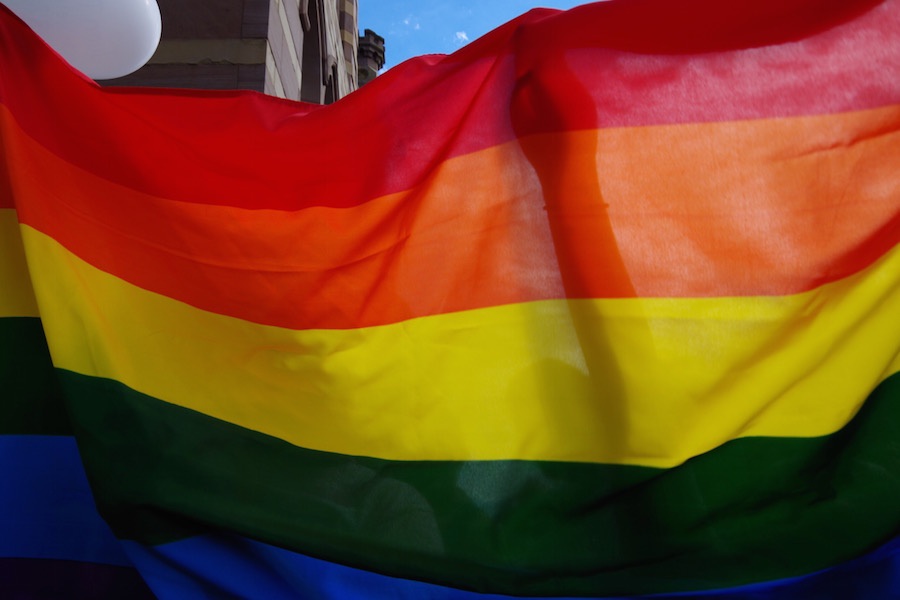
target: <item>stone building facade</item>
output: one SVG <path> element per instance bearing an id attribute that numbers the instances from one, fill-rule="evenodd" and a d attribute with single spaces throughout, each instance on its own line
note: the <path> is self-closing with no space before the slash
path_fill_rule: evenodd
<path id="1" fill-rule="evenodd" d="M 158 0 L 163 22 L 163 33 L 158 49 L 147 65 L 131 75 L 102 83 L 106 85 L 173 87 L 203 89 L 250 89 L 286 98 L 317 103 L 330 103 L 358 88 L 359 67 L 357 54 L 359 46 L 357 0 Z"/>

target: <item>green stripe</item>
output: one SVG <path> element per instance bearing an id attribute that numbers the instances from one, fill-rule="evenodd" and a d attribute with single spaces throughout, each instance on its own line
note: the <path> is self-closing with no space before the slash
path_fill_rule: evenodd
<path id="1" fill-rule="evenodd" d="M 0 317 L 0 434 L 69 435 L 71 431 L 61 397 L 61 392 L 56 373 L 52 367 L 49 352 L 41 323 L 38 318 L 18 317 Z"/>
<path id="2" fill-rule="evenodd" d="M 900 534 L 900 375 L 881 384 L 855 419 L 841 432 L 822 438 L 751 438 L 736 440 L 676 468 L 665 470 L 628 466 L 539 462 L 394 462 L 311 451 L 141 395 L 117 383 L 63 372 L 62 380 L 73 401 L 81 447 L 103 509 L 120 536 L 158 544 L 219 527 L 325 559 L 388 574 L 492 592 L 537 595 L 613 595 L 720 588 L 798 575 L 840 563 Z"/>

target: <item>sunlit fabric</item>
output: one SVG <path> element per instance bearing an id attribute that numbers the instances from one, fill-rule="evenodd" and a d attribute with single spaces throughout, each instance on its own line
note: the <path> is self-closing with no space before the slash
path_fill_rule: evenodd
<path id="1" fill-rule="evenodd" d="M 252 93 L 101 88 L 71 69 L 10 13 L 0 6 L 0 478 L 0 587 L 25 597 L 501 600 L 507 598 L 881 599 L 900 596 L 900 58 L 900 1 L 616 0 L 566 11 L 534 10 L 447 57 L 415 58 L 329 107 L 302 105 Z"/>

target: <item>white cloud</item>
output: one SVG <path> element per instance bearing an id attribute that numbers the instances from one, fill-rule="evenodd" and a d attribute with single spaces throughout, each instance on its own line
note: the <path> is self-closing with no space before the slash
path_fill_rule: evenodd
<path id="1" fill-rule="evenodd" d="M 417 31 L 421 29 L 419 18 L 414 15 L 410 14 L 400 22 L 407 28 Z"/>
<path id="2" fill-rule="evenodd" d="M 465 43 L 469 41 L 469 37 L 465 31 L 456 31 L 455 35 L 457 42 L 461 43 Z"/>

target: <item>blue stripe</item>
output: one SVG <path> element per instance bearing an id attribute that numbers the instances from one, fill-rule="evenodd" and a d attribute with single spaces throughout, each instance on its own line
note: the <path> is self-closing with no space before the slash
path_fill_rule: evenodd
<path id="1" fill-rule="evenodd" d="M 66 436 L 4 435 L 0 437 L 0 552 L 2 558 L 56 559 L 124 566 L 131 564 L 118 541 L 97 512 L 74 438 Z"/>
<path id="2" fill-rule="evenodd" d="M 510 600 L 509 596 L 475 593 L 414 581 L 394 578 L 318 560 L 254 541 L 227 535 L 212 535 L 198 537 L 157 547 L 148 547 L 130 542 L 124 543 L 132 560 L 160 600 L 243 598 L 263 598 L 274 600 Z M 652 596 L 656 598 L 711 600 L 836 600 L 900 598 L 900 537 L 874 552 L 844 565 L 807 576 L 727 590 L 689 594 Z"/>

